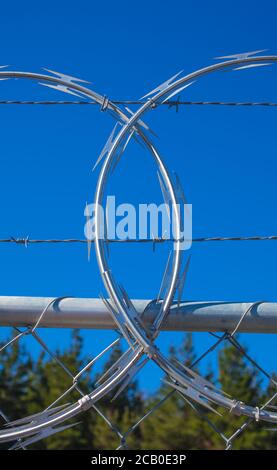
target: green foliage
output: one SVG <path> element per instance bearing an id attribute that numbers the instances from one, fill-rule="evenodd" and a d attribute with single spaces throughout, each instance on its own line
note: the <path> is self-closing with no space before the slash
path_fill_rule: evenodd
<path id="1" fill-rule="evenodd" d="M 119 446 L 121 440 L 112 428 L 116 427 L 123 436 L 134 422 L 169 393 L 170 397 L 127 436 L 128 447 L 138 449 L 223 449 L 225 444 L 221 437 L 209 425 L 209 420 L 229 438 L 247 419 L 233 415 L 221 409 L 222 416 L 218 416 L 193 403 L 189 403 L 186 399 L 163 382 L 157 392 L 152 396 L 144 398 L 135 379 L 116 399 L 112 401 L 113 395 L 106 397 L 96 404 L 98 411 L 103 412 L 109 422 L 108 424 L 94 408 L 80 416 L 81 423 L 63 432 L 54 435 L 33 445 L 33 449 L 113 449 Z M 62 369 L 58 363 L 43 353 L 36 360 L 28 354 L 19 340 L 2 351 L 2 359 L 0 369 L 0 398 L 1 408 L 10 420 L 39 412 L 49 406 L 72 385 L 72 377 Z M 225 343 L 218 353 L 218 373 L 216 378 L 212 369 L 205 376 L 233 397 L 252 405 L 260 405 L 266 402 L 266 397 L 272 396 L 276 387 L 273 382 L 265 389 L 258 372 L 233 345 Z M 258 423 L 251 423 L 246 431 L 242 433 L 234 442 L 234 449 L 277 449 L 277 433 L 266 431 L 271 425 Z M 73 377 L 90 360 L 83 356 L 83 347 L 82 338 L 78 331 L 74 331 L 70 346 L 62 351 L 56 351 L 56 354 Z M 85 394 L 92 388 L 97 378 L 120 357 L 122 351 L 118 345 L 113 350 L 102 370 L 96 374 L 93 370 L 82 375 L 77 385 Z M 170 348 L 170 360 L 177 360 L 187 365 L 193 364 L 196 358 L 192 334 L 186 334 L 180 349 Z M 56 405 L 76 401 L 80 396 L 75 388 L 61 400 Z M 0 417 L 0 424 L 6 422 Z"/>

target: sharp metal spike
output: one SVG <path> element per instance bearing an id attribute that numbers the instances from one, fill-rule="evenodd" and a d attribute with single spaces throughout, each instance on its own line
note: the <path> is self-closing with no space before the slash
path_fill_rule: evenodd
<path id="1" fill-rule="evenodd" d="M 179 310 L 185 283 L 187 276 L 189 268 L 191 257 L 191 255 L 189 255 L 185 265 L 184 270 L 179 279 L 178 284 L 177 290 L 178 292 L 178 302 L 177 307 L 179 312 Z"/>
<path id="2" fill-rule="evenodd" d="M 157 172 L 158 178 L 164 201 L 166 205 L 166 209 L 168 214 L 169 219 L 170 217 L 170 200 L 171 202 L 170 196 L 164 184 L 164 182 L 162 176 L 158 170 Z"/>
<path id="3" fill-rule="evenodd" d="M 101 299 L 104 303 L 107 308 L 108 308 L 111 313 L 117 317 L 117 313 L 116 311 L 109 301 L 100 293 L 100 297 Z"/>
<path id="4" fill-rule="evenodd" d="M 92 170 L 93 172 L 100 162 L 105 156 L 109 151 L 113 143 L 114 139 L 115 132 L 118 126 L 118 123 L 116 123 L 107 141 L 102 150 L 100 155 L 97 160 Z"/>
<path id="5" fill-rule="evenodd" d="M 210 382 L 204 378 L 199 375 L 190 368 L 185 365 L 174 358 L 174 362 L 185 371 L 185 372 L 189 377 L 189 378 L 193 380 L 193 383 L 199 385 L 197 386 L 205 387 L 216 392 L 217 393 L 221 395 L 223 394 L 221 391 Z"/>
<path id="6" fill-rule="evenodd" d="M 7 417 L 3 412 L 4 411 L 0 410 L 0 415 L 5 422 L 8 423 L 9 421 Z"/>
<path id="7" fill-rule="evenodd" d="M 63 80 L 69 82 L 69 83 L 78 82 L 87 83 L 87 84 L 91 83 L 91 82 L 81 79 L 75 77 L 62 73 L 55 71 L 52 70 L 47 68 L 43 68 L 43 70 L 45 70 L 51 73 L 52 74 L 57 76 Z"/>
<path id="8" fill-rule="evenodd" d="M 74 377 L 74 380 L 73 378 L 75 385 L 76 385 L 80 377 L 86 372 L 91 369 L 93 365 L 109 351 L 112 349 L 120 342 L 121 338 L 119 337 L 111 343 L 106 347 L 84 366 Z M 60 397 L 61 398 L 63 395 Z"/>
<path id="9" fill-rule="evenodd" d="M 130 337 L 129 332 L 126 327 L 126 326 L 108 300 L 106 299 L 101 295 L 100 296 L 110 313 L 118 327 L 121 332 L 126 340 L 128 342 L 129 346 L 133 348 L 133 344 Z"/>
<path id="10" fill-rule="evenodd" d="M 180 386 L 172 382 L 165 380 L 163 381 L 180 392 L 185 396 L 190 398 L 209 410 L 220 416 L 222 415 L 216 410 L 205 400 L 205 396 L 203 396 L 197 391 L 191 387 L 187 387 L 187 388 Z"/>
<path id="11" fill-rule="evenodd" d="M 252 63 L 254 64 L 250 64 L 234 68 L 231 70 L 240 70 L 252 68 L 258 67 L 269 66 L 273 64 L 271 63 Z"/>
<path id="12" fill-rule="evenodd" d="M 254 56 L 260 53 L 267 51 L 267 49 L 262 49 L 264 50 L 259 50 L 248 52 L 239 53 L 230 55 L 215 57 L 215 59 L 244 59 L 249 57 Z"/>
<path id="13" fill-rule="evenodd" d="M 167 284 L 170 277 L 171 260 L 172 252 L 173 251 L 170 251 L 167 262 L 165 270 L 163 276 L 160 289 L 158 295 L 157 300 L 158 302 L 161 298 L 161 296 L 166 287 Z"/>
<path id="14" fill-rule="evenodd" d="M 4 78 L 0 78 L 1 81 L 8 80 L 13 77 L 6 77 Z M 3 65 L 5 66 L 0 66 L 0 69 L 6 68 L 10 66 L 8 65 Z"/>
<path id="15" fill-rule="evenodd" d="M 120 289 L 125 303 L 128 308 L 134 308 L 132 303 L 126 291 L 123 286 L 120 286 Z"/>
<path id="16" fill-rule="evenodd" d="M 155 93 L 163 90 L 169 86 L 175 79 L 176 78 L 184 71 L 182 70 L 167 80 L 151 91 L 139 99 L 141 99 L 141 100 L 146 98 Z"/>
<path id="17" fill-rule="evenodd" d="M 182 185 L 179 177 L 177 173 L 175 172 L 174 171 L 175 181 L 175 187 L 174 185 L 177 194 L 180 200 L 183 204 L 187 204 L 187 202 Z"/>
<path id="18" fill-rule="evenodd" d="M 193 82 L 188 83 L 172 92 L 172 93 L 163 100 L 162 103 L 165 103 L 172 98 L 177 94 L 181 92 L 188 87 L 194 83 L 196 81 L 191 81 Z"/>
<path id="19" fill-rule="evenodd" d="M 56 412 L 61 410 L 69 405 L 69 403 L 68 403 L 56 407 L 47 409 L 44 411 L 25 417 L 17 420 L 11 421 L 5 424 L 5 427 L 11 427 L 15 425 L 27 424 L 28 423 L 33 422 L 37 422 L 41 421 L 44 417 L 48 417 L 55 413 Z"/>
<path id="20" fill-rule="evenodd" d="M 125 142 L 121 147 L 119 152 L 117 156 L 113 167 L 111 171 L 111 173 L 115 173 L 114 172 L 127 146 L 130 141 L 130 140 L 134 133 L 134 130 L 132 130 L 130 134 L 128 136 Z"/>
<path id="21" fill-rule="evenodd" d="M 9 446 L 8 450 L 14 450 L 25 449 L 26 451 L 26 445 L 24 440 L 24 445 L 22 441 L 23 440 L 20 440 L 18 441 L 10 447 Z M 34 438 L 30 438 L 25 440 L 27 441 L 25 442 L 30 441 Z M 31 444 L 33 442 L 32 440 Z"/>
<path id="22" fill-rule="evenodd" d="M 131 300 L 128 295 L 128 294 L 122 285 L 119 286 L 119 287 L 121 291 L 123 299 L 127 308 L 128 308 L 129 312 L 130 313 L 132 317 L 136 322 L 138 324 L 144 328 L 144 327 L 141 322 L 136 310 Z"/>
<path id="23" fill-rule="evenodd" d="M 217 415 L 220 416 L 222 416 L 222 414 L 220 413 L 210 405 L 206 401 L 204 396 L 202 397 L 200 393 L 191 388 L 186 389 L 188 390 L 181 391 L 185 396 L 190 398 L 197 402 L 204 407 L 210 411 L 211 411 Z"/>
<path id="24" fill-rule="evenodd" d="M 43 439 L 45 439 L 54 434 L 65 430 L 73 427 L 82 423 L 80 422 L 82 421 L 75 423 L 67 425 L 56 427 L 55 428 L 49 427 L 43 430 L 34 436 L 24 440 L 23 442 L 21 441 L 18 442 L 8 449 L 11 450 L 15 450 L 23 447 L 22 446 L 22 445 L 27 446 L 39 441 Z"/>
<path id="25" fill-rule="evenodd" d="M 127 374 L 127 378 L 125 378 L 123 382 L 115 394 L 111 399 L 110 401 L 113 402 L 128 385 L 130 382 L 132 378 L 133 377 L 129 374 Z"/>
<path id="26" fill-rule="evenodd" d="M 100 297 L 107 308 L 111 314 L 112 317 L 125 338 L 132 349 L 134 348 L 134 345 L 128 329 L 127 326 L 122 320 L 114 308 L 107 299 L 104 298 L 102 294 L 100 294 Z"/>
<path id="27" fill-rule="evenodd" d="M 175 183 L 174 187 L 176 196 L 177 194 L 177 199 L 179 206 L 181 210 L 179 213 L 180 217 L 180 227 L 182 234 L 184 243 L 186 241 L 185 238 L 186 234 L 187 236 L 187 240 L 188 242 L 191 238 L 191 205 L 187 203 L 187 200 L 185 196 L 184 191 L 177 173 L 174 173 L 175 179 Z M 190 227 L 190 232 L 188 233 L 187 234 L 187 229 L 189 229 Z M 188 225 L 186 227 L 186 220 L 188 221 Z M 184 208 L 184 211 L 181 209 Z"/>
<path id="28" fill-rule="evenodd" d="M 175 182 L 174 189 L 175 187 L 175 192 L 177 196 L 177 200 L 179 204 L 181 207 L 181 209 L 183 205 L 189 217 L 190 216 L 190 212 L 188 208 L 187 202 L 182 185 L 177 173 L 175 172 L 174 171 Z M 182 212 L 181 211 L 180 218 L 181 226 L 181 230 L 184 230 L 184 217 Z"/>
<path id="29" fill-rule="evenodd" d="M 80 94 L 71 90 L 67 87 L 63 85 L 57 84 L 58 85 L 54 85 L 46 83 L 39 82 L 39 86 L 40 85 L 54 89 L 58 91 L 76 96 L 80 98 L 82 98 L 84 97 Z"/>
<path id="30" fill-rule="evenodd" d="M 128 363 L 128 359 L 129 354 L 133 351 L 132 348 L 128 348 L 122 355 L 119 359 L 117 359 L 115 363 L 107 370 L 103 373 L 101 377 L 97 380 L 96 385 L 101 384 L 104 380 L 106 377 L 110 376 L 117 371 L 122 364 Z"/>
<path id="31" fill-rule="evenodd" d="M 133 367 L 131 371 L 128 373 L 126 378 L 121 385 L 114 396 L 112 397 L 111 402 L 113 402 L 122 392 L 130 383 L 134 377 L 145 364 L 147 361 L 148 363 L 149 358 L 148 357 L 144 359 L 143 359 L 141 363 Z"/>

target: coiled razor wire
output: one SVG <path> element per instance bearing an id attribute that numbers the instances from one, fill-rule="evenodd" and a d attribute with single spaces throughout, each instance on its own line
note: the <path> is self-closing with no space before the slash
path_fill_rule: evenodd
<path id="1" fill-rule="evenodd" d="M 80 377 L 91 368 L 92 364 L 115 345 L 118 340 L 112 343 L 75 375 L 70 372 L 57 355 L 52 353 L 36 331 L 49 306 L 44 309 L 34 326 L 21 330 L 16 328 L 17 335 L 2 347 L 2 350 L 26 335 L 31 335 L 52 358 L 72 379 L 72 385 L 45 410 L 35 415 L 8 422 L 8 418 L 2 413 L 3 418 L 7 421 L 5 428 L 0 431 L 0 442 L 17 441 L 13 448 L 22 448 L 71 426 L 61 424 L 87 410 L 93 409 L 98 412 L 117 435 L 120 441 L 119 448 L 126 448 L 126 439 L 137 427 L 143 421 L 158 408 L 174 393 L 178 392 L 189 405 L 198 413 L 202 414 L 200 406 L 215 412 L 212 405 L 217 405 L 236 415 L 244 415 L 249 419 L 231 436 L 227 437 L 209 421 L 210 426 L 225 440 L 226 448 L 230 448 L 234 439 L 244 431 L 253 420 L 277 423 L 277 414 L 270 406 L 277 396 L 277 392 L 263 405 L 254 407 L 229 397 L 221 390 L 195 372 L 192 368 L 226 339 L 242 354 L 246 357 L 276 386 L 276 382 L 245 352 L 235 336 L 244 318 L 256 304 L 251 304 L 243 315 L 231 334 L 225 334 L 217 338 L 216 343 L 203 354 L 195 363 L 188 367 L 177 361 L 173 364 L 158 348 L 155 341 L 176 295 L 180 298 L 188 269 L 189 257 L 185 263 L 181 245 L 181 233 L 184 222 L 179 214 L 178 205 L 184 199 L 182 190 L 178 177 L 173 178 L 170 174 L 149 136 L 150 129 L 142 119 L 147 112 L 153 110 L 182 92 L 197 79 L 206 74 L 227 69 L 239 70 L 267 65 L 277 61 L 277 56 L 256 56 L 260 51 L 222 58 L 228 60 L 200 69 L 181 78 L 179 73 L 143 97 L 144 102 L 136 112 L 121 108 L 105 97 L 79 84 L 83 81 L 67 75 L 47 70 L 55 76 L 35 73 L 11 71 L 0 71 L 0 79 L 15 78 L 26 78 L 38 81 L 43 85 L 67 93 L 94 100 L 99 105 L 101 111 L 106 111 L 114 117 L 117 122 L 95 165 L 103 162 L 98 179 L 95 196 L 95 236 L 94 245 L 99 268 L 109 299 L 102 296 L 103 301 L 117 325 L 122 337 L 128 342 L 128 348 L 116 362 L 101 378 L 90 393 L 84 394 L 78 384 Z M 131 138 L 146 146 L 157 164 L 160 183 L 165 202 L 172 207 L 176 236 L 173 242 L 174 248 L 170 254 L 166 267 L 158 299 L 159 310 L 150 328 L 146 328 L 140 315 L 136 310 L 125 289 L 117 284 L 109 265 L 107 253 L 107 240 L 101 238 L 102 230 L 99 208 L 102 204 L 108 179 L 113 169 L 117 165 Z M 161 400 L 124 434 L 118 430 L 96 406 L 97 402 L 117 387 L 117 397 L 149 360 L 155 362 L 167 376 L 167 384 L 172 387 L 172 392 Z M 57 404 L 74 389 L 82 396 L 77 402 L 69 405 Z M 61 299 L 53 299 L 51 303 L 64 301 Z"/>

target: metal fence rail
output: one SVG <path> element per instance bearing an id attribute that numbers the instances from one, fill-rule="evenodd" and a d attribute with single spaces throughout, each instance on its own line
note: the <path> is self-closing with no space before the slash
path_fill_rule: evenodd
<path id="1" fill-rule="evenodd" d="M 255 415 L 244 420 L 231 435 L 226 435 L 220 427 L 213 422 L 199 403 L 195 402 L 195 396 L 190 398 L 182 394 L 182 389 L 175 383 L 174 388 L 146 410 L 144 414 L 126 430 L 122 430 L 105 415 L 101 409 L 101 402 L 91 406 L 90 410 L 98 414 L 118 439 L 118 449 L 128 449 L 128 442 L 130 437 L 144 421 L 148 419 L 171 398 L 177 392 L 184 401 L 185 405 L 193 409 L 195 413 L 205 420 L 212 432 L 218 433 L 226 450 L 231 449 L 234 443 L 248 428 L 251 423 L 259 424 L 263 412 L 271 409 L 276 402 L 277 394 L 277 384 L 271 374 L 267 371 L 246 352 L 236 337 L 245 321 L 247 324 L 247 315 L 241 315 L 232 332 L 226 332 L 220 335 L 211 334 L 215 337 L 214 343 L 201 354 L 193 363 L 188 365 L 192 374 L 194 369 L 205 358 L 216 350 L 226 342 L 236 349 L 238 353 L 246 358 L 264 377 L 272 387 L 273 391 L 272 395 L 262 404 L 257 404 Z M 35 324 L 22 329 L 17 327 L 14 328 L 15 335 L 11 340 L 1 345 L 0 354 L 7 348 L 11 347 L 28 336 L 32 338 L 72 381 L 72 385 L 65 389 L 63 394 L 59 396 L 43 411 L 37 415 L 12 422 L 0 408 L 0 415 L 8 428 L 17 425 L 22 425 L 29 420 L 35 422 L 44 418 L 53 416 L 62 408 L 61 402 L 65 397 L 68 402 L 73 392 L 77 392 L 86 403 L 86 396 L 80 385 L 80 379 L 88 373 L 97 360 L 110 351 L 123 340 L 121 335 L 94 357 L 79 371 L 70 371 L 57 352 L 53 352 L 41 337 L 37 329 L 47 323 L 46 317 L 52 315 L 51 311 L 56 302 L 60 305 L 75 301 L 79 302 L 80 299 L 49 299 L 27 298 L 25 306 L 25 312 L 21 312 L 21 316 L 26 315 L 28 304 L 34 303 L 32 313 L 37 312 L 38 305 L 45 306 L 36 319 Z M 81 427 L 82 421 L 78 423 L 68 424 L 60 426 L 48 426 L 30 437 L 20 438 L 9 449 L 26 449 L 31 445 L 56 433 L 61 432 L 77 424 Z M 25 302 L 20 303 L 20 298 L 10 298 L 11 306 L 9 313 L 13 312 L 17 315 L 16 306 L 20 308 Z M 238 406 L 240 402 L 234 401 L 233 407 L 230 412 L 235 415 L 239 414 Z M 259 306 L 255 304 L 250 304 L 244 312 L 249 313 L 252 305 Z M 276 304 L 271 304 L 275 311 Z M 246 304 L 236 304 L 240 307 Z M 83 299 L 88 305 L 87 299 Z M 113 366 L 110 373 L 114 371 Z M 234 304 L 229 304 L 234 308 Z M 105 312 L 105 307 L 101 312 Z M 104 376 L 99 380 L 104 380 Z M 220 306 L 225 304 L 219 303 Z"/>
<path id="2" fill-rule="evenodd" d="M 243 320 L 240 325 L 240 331 L 246 333 L 277 333 L 277 303 L 263 302 L 240 302 L 200 301 L 196 302 L 182 301 L 176 301 L 171 304 L 169 314 L 161 327 L 161 331 L 223 332 L 228 333 L 232 332 L 243 316 Z M 34 327 L 40 317 L 39 326 L 49 328 L 70 328 L 103 330 L 104 329 L 116 329 L 117 326 L 104 302 L 100 299 L 74 298 L 65 298 L 61 299 L 37 297 L 9 297 L 1 296 L 0 301 L 0 326 L 25 327 Z M 144 300 L 132 299 L 132 302 L 147 328 L 151 326 L 159 310 L 160 303 L 153 300 Z M 47 315 L 40 316 L 47 306 Z"/>

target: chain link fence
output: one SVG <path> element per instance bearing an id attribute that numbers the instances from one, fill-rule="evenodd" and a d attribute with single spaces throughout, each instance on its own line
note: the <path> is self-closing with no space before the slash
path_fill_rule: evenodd
<path id="1" fill-rule="evenodd" d="M 93 405 L 88 412 L 97 413 L 116 437 L 118 444 L 117 449 L 128 449 L 130 437 L 141 425 L 161 408 L 174 394 L 178 394 L 184 401 L 185 405 L 191 408 L 201 419 L 205 420 L 211 431 L 219 436 L 226 450 L 231 449 L 234 443 L 248 428 L 253 423 L 259 423 L 261 410 L 275 408 L 277 393 L 277 384 L 273 376 L 264 369 L 244 348 L 237 337 L 240 325 L 248 311 L 249 307 L 232 332 L 223 334 L 207 333 L 214 338 L 214 343 L 210 346 L 189 365 L 191 370 L 196 369 L 207 356 L 216 351 L 224 344 L 228 343 L 256 369 L 271 386 L 272 394 L 264 403 L 257 403 L 255 416 L 245 420 L 237 426 L 232 435 L 227 435 L 220 429 L 220 419 L 216 418 L 216 424 L 206 409 L 182 393 L 182 389 L 178 383 L 173 383 L 168 378 L 164 379 L 167 384 L 175 387 L 151 406 L 127 429 L 122 430 L 116 422 L 112 422 L 109 418 L 101 409 L 101 400 Z M 37 416 L 49 417 L 59 409 L 63 408 L 65 400 L 70 400 L 73 393 L 78 393 L 82 399 L 87 395 L 87 390 L 83 390 L 80 382 L 85 375 L 90 373 L 96 362 L 109 353 L 121 342 L 125 341 L 121 334 L 98 354 L 90 359 L 84 367 L 77 371 L 70 370 L 58 353 L 53 351 L 42 338 L 39 330 L 40 322 L 50 306 L 49 303 L 34 325 L 27 328 L 13 328 L 14 332 L 13 338 L 1 344 L 0 353 L 4 352 L 6 348 L 12 348 L 17 342 L 22 341 L 28 336 L 32 338 L 60 369 L 62 373 L 67 375 L 71 382 L 69 387 L 43 410 Z M 82 414 L 79 421 L 61 426 L 50 426 L 30 437 L 19 439 L 11 445 L 10 449 L 26 449 L 33 444 L 54 434 L 65 430 L 77 425 L 82 427 Z M 36 415 L 10 422 L 9 417 L 1 408 L 0 415 L 7 426 L 19 426 L 28 420 L 36 419 Z M 233 408 L 227 413 L 235 415 L 238 402 L 234 401 Z M 115 362 L 110 371 L 106 371 L 104 375 L 112 373 L 116 367 Z M 103 376 L 97 379 L 99 383 L 105 378 Z M 58 301 L 54 299 L 51 304 Z M 228 389 L 223 391 L 228 393 Z"/>

